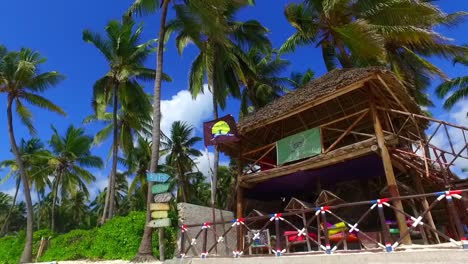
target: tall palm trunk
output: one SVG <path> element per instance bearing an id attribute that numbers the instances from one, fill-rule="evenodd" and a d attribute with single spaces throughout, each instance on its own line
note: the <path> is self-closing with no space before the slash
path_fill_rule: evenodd
<path id="1" fill-rule="evenodd" d="M 55 227 L 55 209 L 57 200 L 57 196 L 58 188 L 60 184 L 62 171 L 59 168 L 58 173 L 56 179 L 53 186 L 52 193 L 53 195 L 51 213 L 51 227 L 50 225 L 51 231 L 54 231 Z"/>
<path id="2" fill-rule="evenodd" d="M 219 161 L 219 152 L 215 144 L 213 167 L 212 175 L 211 196 L 212 218 L 212 223 L 216 223 L 215 204 L 216 200 L 217 180 Z M 218 108 L 218 100 L 217 102 L 218 97 L 216 92 L 216 88 L 214 86 L 215 80 L 214 69 L 210 70 L 212 71 L 208 71 L 208 85 L 211 90 L 212 94 L 213 111 L 214 119 L 219 119 Z M 214 53 L 212 64 L 215 68 L 216 55 Z M 216 234 L 216 225 L 213 225 L 213 229 Z M 217 254 L 217 247 L 216 245 L 215 250 Z M 215 235 L 214 235 L 213 239 L 216 240 Z"/>
<path id="3" fill-rule="evenodd" d="M 114 87 L 113 118 L 113 148 L 112 152 L 113 156 L 112 167 L 110 181 L 109 197 L 108 201 L 109 207 L 109 214 L 107 219 L 111 219 L 114 215 L 115 197 L 115 187 L 117 168 L 118 158 L 119 136 L 119 126 L 117 118 L 118 102 L 118 86 L 116 83 Z"/>
<path id="4" fill-rule="evenodd" d="M 343 68 L 352 68 L 353 66 L 353 64 L 345 48 L 345 47 L 344 43 L 340 40 L 338 41 L 337 41 L 336 45 L 338 48 L 340 52 L 340 56 L 338 58 Z"/>
<path id="5" fill-rule="evenodd" d="M 179 162 L 178 164 L 178 168 L 179 180 L 178 186 L 179 184 L 179 190 L 181 186 L 182 188 L 182 198 L 184 203 L 186 203 L 188 200 L 188 185 L 186 181 L 185 176 L 183 171 L 182 166 Z"/>
<path id="6" fill-rule="evenodd" d="M 27 212 L 27 216 L 26 239 L 24 249 L 20 261 L 21 263 L 32 262 L 32 254 L 33 232 L 33 209 L 31 196 L 28 179 L 25 168 L 18 149 L 14 133 L 13 123 L 12 108 L 13 99 L 10 95 L 8 99 L 7 109 L 8 129 L 10 142 L 13 154 L 14 154 L 23 185 L 23 189 L 25 197 L 26 206 Z"/>
<path id="7" fill-rule="evenodd" d="M 118 106 L 118 85 L 114 83 L 113 102 L 113 134 L 112 157 L 112 166 L 111 171 L 109 177 L 107 189 L 101 221 L 101 225 L 105 223 L 107 219 L 112 218 L 114 213 L 115 185 L 115 175 L 117 170 L 118 150 L 118 133 L 119 135 L 118 126 L 117 114 Z"/>
<path id="8" fill-rule="evenodd" d="M 0 237 L 8 233 L 9 221 L 9 219 L 14 208 L 16 204 L 16 201 L 20 186 L 21 181 L 19 177 L 16 182 L 16 187 L 14 196 L 11 207 L 10 208 L 6 218 L 5 219 L 4 223 L 0 232 Z"/>
<path id="9" fill-rule="evenodd" d="M 152 144 L 150 171 L 155 172 L 157 168 L 159 159 L 160 137 L 160 126 L 161 114 L 160 110 L 161 90 L 161 86 L 163 67 L 164 39 L 166 28 L 166 20 L 168 8 L 170 0 L 163 0 L 159 34 L 157 52 L 157 65 L 155 77 L 154 91 L 153 112 Z M 134 261 L 143 261 L 154 260 L 152 246 L 152 229 L 145 224 L 144 233 L 139 248 L 137 256 L 134 259 Z M 147 224 L 151 219 L 150 203 L 151 203 L 153 199 L 151 190 L 152 188 L 152 183 L 148 182 L 147 206 L 146 221 Z M 160 260 L 164 262 L 164 229 L 160 228 L 159 231 L 159 242 Z"/>

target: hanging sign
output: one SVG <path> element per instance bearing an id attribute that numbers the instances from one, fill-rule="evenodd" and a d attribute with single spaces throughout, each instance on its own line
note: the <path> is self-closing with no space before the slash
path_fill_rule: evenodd
<path id="1" fill-rule="evenodd" d="M 163 173 L 159 173 L 147 172 L 147 181 L 152 182 L 159 182 L 164 183 L 168 181 L 170 177 L 170 175 Z"/>
<path id="2" fill-rule="evenodd" d="M 204 136 L 204 142 L 205 146 L 216 145 L 220 143 L 224 143 L 233 142 L 239 141 L 239 136 L 238 138 L 236 123 L 233 116 L 227 115 L 212 121 L 206 122 L 203 124 Z"/>
<path id="3" fill-rule="evenodd" d="M 164 193 L 168 191 L 170 186 L 169 183 L 166 183 L 162 184 L 156 184 L 152 186 L 152 192 L 153 194 L 157 194 Z"/>
<path id="4" fill-rule="evenodd" d="M 153 228 L 166 227 L 171 226 L 171 222 L 170 218 L 163 218 L 161 219 L 153 220 L 149 222 L 147 226 Z"/>
<path id="5" fill-rule="evenodd" d="M 151 217 L 154 219 L 168 218 L 168 211 L 154 211 L 151 213 Z"/>
<path id="6" fill-rule="evenodd" d="M 172 200 L 173 196 L 170 192 L 166 192 L 164 193 L 155 194 L 154 197 L 154 202 L 159 203 L 166 203 Z"/>
<path id="7" fill-rule="evenodd" d="M 291 136 L 282 139 L 276 142 L 277 156 L 277 164 L 281 165 L 285 163 L 298 160 L 317 155 L 321 154 L 322 147 L 321 144 L 321 136 L 319 128 L 313 128 Z"/>

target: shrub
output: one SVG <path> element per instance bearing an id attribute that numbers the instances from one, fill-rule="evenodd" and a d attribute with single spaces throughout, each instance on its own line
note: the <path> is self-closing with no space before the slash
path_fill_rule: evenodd
<path id="1" fill-rule="evenodd" d="M 68 260 L 72 260 L 83 259 L 87 258 L 87 253 L 91 246 L 93 239 L 93 234 L 96 230 L 72 230 L 71 232 L 56 237 L 51 240 L 48 248 L 40 259 L 40 261 Z"/>

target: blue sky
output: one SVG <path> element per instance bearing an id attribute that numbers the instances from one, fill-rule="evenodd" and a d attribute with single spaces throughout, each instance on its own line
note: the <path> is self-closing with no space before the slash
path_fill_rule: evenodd
<path id="1" fill-rule="evenodd" d="M 82 30 L 87 29 L 101 33 L 108 21 L 114 19 L 119 19 L 133 0 L 88 0 L 74 1 L 52 0 L 45 1 L 29 0 L 3 1 L 0 19 L 0 42 L 12 51 L 24 47 L 29 47 L 40 52 L 48 60 L 43 70 L 56 70 L 67 76 L 66 80 L 56 87 L 45 93 L 46 96 L 64 109 L 68 115 L 64 117 L 34 109 L 34 121 L 39 137 L 45 141 L 50 138 L 51 133 L 50 124 L 56 126 L 59 131 L 64 131 L 70 124 L 80 126 L 83 119 L 91 113 L 92 83 L 107 71 L 106 62 L 93 46 L 82 41 Z M 185 91 L 187 84 L 189 67 L 197 51 L 194 47 L 190 47 L 179 57 L 172 39 L 168 44 L 165 56 L 165 72 L 172 76 L 173 82 L 163 84 L 163 99 L 164 129 L 172 121 L 179 119 L 185 120 L 197 127 L 199 134 L 201 121 L 211 119 L 210 102 L 208 96 L 203 96 L 195 102 L 191 102 L 190 96 Z M 239 20 L 257 19 L 272 31 L 269 35 L 275 47 L 279 47 L 287 37 L 293 33 L 293 29 L 287 22 L 283 15 L 284 6 L 292 0 L 257 0 L 257 5 L 242 11 L 239 15 Z M 304 71 L 310 67 L 319 76 L 326 72 L 320 51 L 312 47 L 298 48 L 295 53 L 283 56 L 291 61 L 291 65 L 285 75 L 289 75 L 290 71 Z M 2 104 L 0 111 L 0 154 L 0 160 L 12 158 L 7 135 L 6 116 L 6 104 Z M 454 108 L 450 113 L 437 107 L 430 109 L 437 117 L 468 125 L 463 113 L 466 113 L 468 103 L 465 101 Z M 446 36 L 455 39 L 455 43 L 468 43 L 468 22 L 452 29 L 441 28 L 437 30 Z M 155 15 L 143 18 L 144 26 L 143 39 L 156 38 L 158 30 L 159 16 Z M 467 68 L 452 66 L 452 62 L 434 58 L 430 58 L 451 77 L 467 74 Z M 446 12 L 468 11 L 468 1 L 452 1 L 447 0 L 435 2 Z M 99 180 L 93 185 L 95 190 L 105 185 L 104 180 L 108 173 L 108 167 L 104 170 L 95 172 Z M 109 149 L 109 142 L 94 148 L 92 152 L 106 159 Z M 17 139 L 29 138 L 28 131 L 17 122 L 15 126 Z M 223 112 L 237 115 L 239 102 L 231 99 L 228 108 Z M 11 193 L 13 183 L 9 180 L 6 184 L 0 185 L 0 191 Z M 95 134 L 99 129 L 100 125 L 85 125 L 88 134 Z M 150 67 L 154 67 L 155 56 L 146 63 Z M 147 83 L 147 91 L 151 93 L 152 83 Z M 7 169 L 0 172 L 0 179 L 6 174 Z M 6 102 L 4 95 L 0 95 L 0 102 Z M 440 99 L 433 98 L 436 105 L 440 105 Z M 440 80 L 434 80 L 433 87 L 438 84 Z M 199 162 L 206 164 L 206 157 Z"/>

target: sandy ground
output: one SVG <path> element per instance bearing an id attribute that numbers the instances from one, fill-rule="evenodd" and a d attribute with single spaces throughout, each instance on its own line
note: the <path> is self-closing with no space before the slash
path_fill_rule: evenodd
<path id="1" fill-rule="evenodd" d="M 131 263 L 130 261 L 116 260 L 100 261 L 80 260 L 74 260 L 76 261 L 71 261 L 43 262 L 33 263 L 36 264 L 94 264 L 92 263 L 101 264 L 124 264 Z M 157 261 L 153 262 L 147 262 L 145 263 L 152 264 L 160 264 L 163 262 Z"/>

